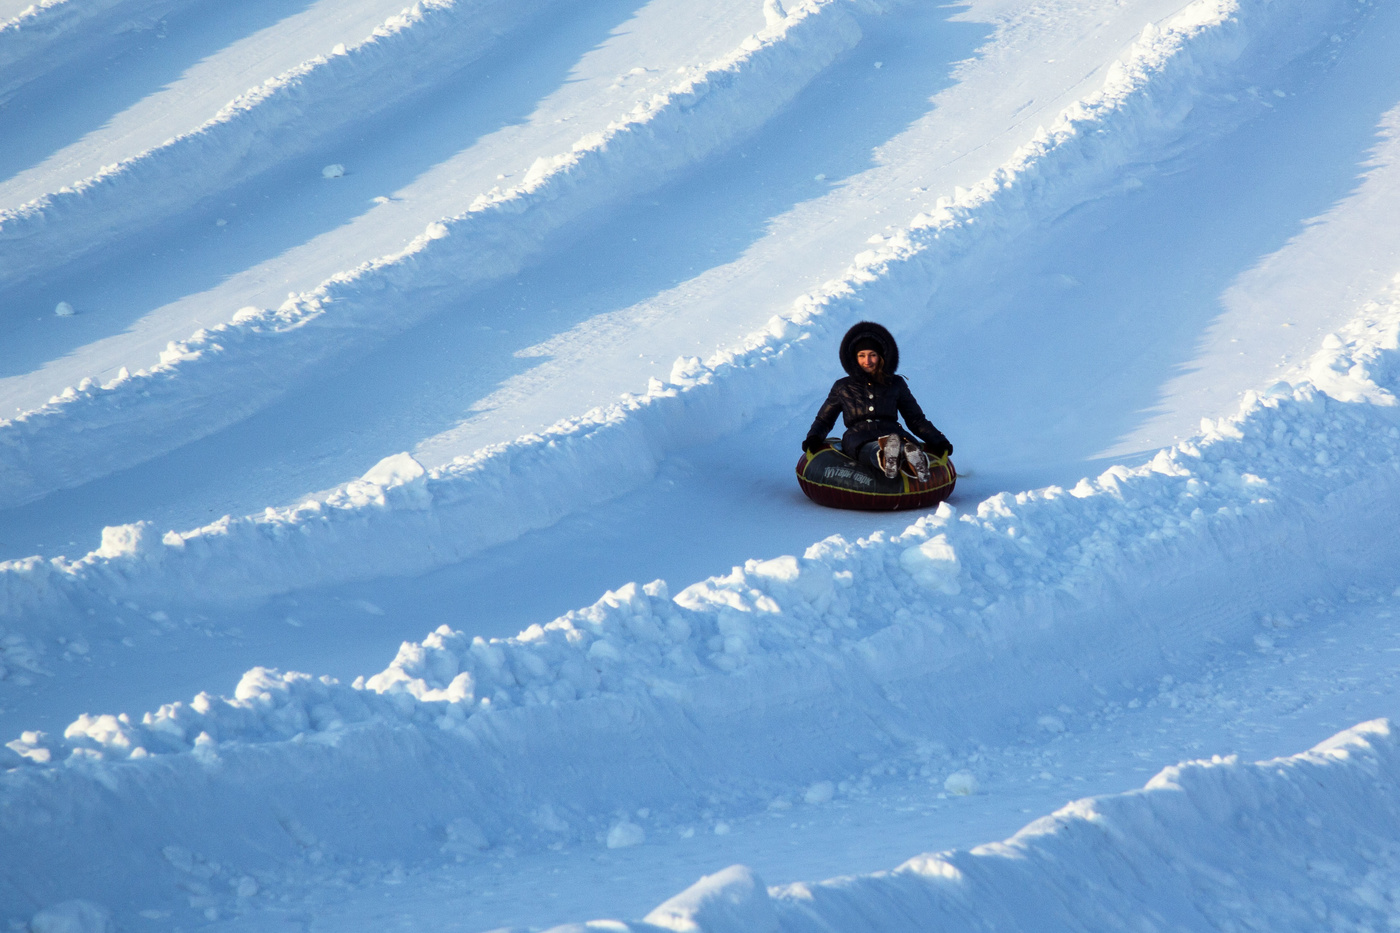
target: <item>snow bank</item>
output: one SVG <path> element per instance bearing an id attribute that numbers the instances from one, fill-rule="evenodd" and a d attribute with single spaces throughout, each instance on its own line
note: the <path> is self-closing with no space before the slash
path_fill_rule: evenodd
<path id="1" fill-rule="evenodd" d="M 172 11 L 196 5 L 200 0 L 41 0 L 0 25 L 0 104 L 22 85 L 94 51 L 116 34 L 151 28 Z"/>
<path id="2" fill-rule="evenodd" d="M 503 640 L 475 639 L 444 626 L 421 643 L 405 644 L 390 667 L 350 688 L 301 676 L 251 672 L 230 701 L 205 697 L 132 723 L 81 724 L 45 746 L 53 759 L 84 749 L 95 756 L 125 758 L 132 749 L 190 751 L 201 732 L 221 740 L 279 741 L 321 720 L 355 723 L 392 707 L 364 705 L 381 693 L 447 727 L 476 713 L 615 695 L 676 698 L 688 696 L 696 681 L 739 672 L 799 667 L 827 652 L 856 654 L 877 679 L 910 676 L 902 666 L 937 669 L 945 680 L 964 662 L 970 675 L 987 673 L 983 649 L 1045 641 L 1046 652 L 1086 658 L 1108 652 L 1123 669 L 1192 647 L 1208 636 L 1246 641 L 1254 626 L 1252 602 L 1301 600 L 1345 581 L 1389 583 L 1396 555 L 1390 521 L 1400 503 L 1400 280 L 1398 276 L 1388 303 L 1371 302 L 1341 336 L 1331 334 L 1307 369 L 1329 380 L 1332 396 L 1308 382 L 1248 394 L 1235 418 L 1202 421 L 1202 433 L 1133 469 L 1116 466 L 1073 487 L 996 495 L 963 515 L 945 503 L 897 535 L 876 534 L 853 542 L 837 535 L 811 546 L 803 556 L 754 561 L 671 595 L 665 583 L 629 584 L 585 608 Z M 412 458 L 399 454 L 344 490 L 344 496 L 406 508 L 435 496 L 433 483 Z M 84 560 L 95 570 L 163 561 L 171 550 L 199 548 L 199 537 L 155 539 L 144 525 L 105 529 L 102 548 Z M 1131 606 L 1136 619 L 1106 618 L 1104 605 Z M 1224 592 L 1235 606 L 1207 610 L 1213 597 Z M 166 721 L 179 722 L 181 741 L 173 743 Z M 336 716 L 314 712 L 329 702 Z"/>
<path id="3" fill-rule="evenodd" d="M 648 924 L 678 933 L 703 933 L 711 930 L 740 929 L 755 933 L 775 933 L 779 928 L 778 918 L 765 885 L 751 870 L 744 866 L 732 866 L 724 870 L 703 878 L 684 892 L 657 907 L 645 918 Z"/>
<path id="4" fill-rule="evenodd" d="M 197 592 L 255 594 L 390 573 L 419 573 L 552 523 L 573 510 L 613 498 L 647 481 L 670 450 L 723 436 L 742 428 L 753 397 L 784 405 L 825 390 L 813 382 L 843 329 L 862 315 L 912 327 L 950 260 L 1083 199 L 1109 172 L 1175 136 L 1195 98 L 1233 80 L 1225 74 L 1247 57 L 1292 56 L 1299 34 L 1314 42 L 1316 20 L 1326 5 L 1199 0 L 1161 28 L 1149 27 L 1098 91 L 1073 105 L 988 179 L 858 258 L 845 277 L 799 299 L 790 312 L 734 348 L 704 360 L 678 359 L 666 384 L 654 379 L 646 392 L 432 471 L 419 494 L 357 481 L 299 505 L 165 536 L 166 547 L 150 547 L 140 558 L 18 561 L 0 566 L 0 618 L 92 589 L 177 601 Z M 104 443 L 126 458 L 139 457 L 130 442 L 132 431 L 170 432 L 160 443 L 175 446 L 190 393 L 198 389 L 216 397 L 250 392 L 222 363 L 225 348 L 251 344 L 282 348 L 334 342 L 321 325 L 332 312 L 343 321 L 374 305 L 352 297 L 351 282 L 311 302 L 294 302 L 276 315 L 256 314 L 169 350 L 169 361 L 136 377 L 122 376 L 107 386 L 82 385 L 39 411 L 0 426 L 0 450 L 9 466 L 3 498 L 19 501 L 113 468 Z M 505 230 L 522 230 L 509 213 L 612 163 L 605 158 L 620 137 L 641 148 L 670 121 L 693 129 L 693 114 L 744 85 L 743 76 L 777 67 L 759 53 L 803 57 L 795 21 L 807 22 L 800 7 L 768 41 L 656 102 L 659 110 L 615 127 L 614 142 L 589 141 L 531 186 L 514 189 L 456 222 L 443 243 L 481 244 L 466 234 L 481 213 Z M 385 268 L 407 276 L 401 287 L 430 283 L 413 252 Z M 840 17 L 818 34 L 829 54 L 850 37 Z M 439 243 L 424 236 L 415 247 L 429 253 Z M 718 104 L 706 119 L 721 119 L 729 105 Z M 461 263 L 459 249 L 435 253 Z M 618 153 L 623 166 L 637 159 Z"/>
<path id="5" fill-rule="evenodd" d="M 858 39 L 861 33 L 844 0 L 808 0 L 734 50 L 573 145 L 572 151 L 536 161 L 518 186 L 480 195 L 466 213 L 431 224 L 401 252 L 345 272 L 274 310 L 245 309 L 228 322 L 168 346 L 157 365 L 101 384 L 88 380 L 53 397 L 47 405 L 0 423 L 0 505 L 11 506 L 145 460 L 234 423 L 276 398 L 287 383 L 266 377 L 274 371 L 291 376 L 337 354 L 359 352 L 460 298 L 467 290 L 516 271 L 547 234 L 604 205 L 635 196 L 758 128 Z M 201 133 L 170 144 L 189 147 L 189 155 L 170 159 L 168 169 L 179 174 L 195 160 L 201 179 L 227 158 L 245 167 L 247 151 L 263 127 L 265 107 L 239 104 Z M 379 38 L 352 61 L 342 55 L 270 88 L 265 95 L 300 116 L 305 83 L 325 72 L 328 83 L 355 77 L 362 57 L 379 69 Z M 143 210 L 119 172 L 74 192 L 75 204 L 97 204 L 92 198 L 112 198 L 112 206 L 94 214 L 94 223 L 108 224 L 124 210 Z M 417 62 L 420 30 L 401 28 L 385 39 L 412 45 Z M 38 229 L 57 228 L 48 205 L 30 209 Z M 25 233 L 39 253 L 68 250 L 71 237 L 47 246 Z M 334 96 L 334 108 L 364 107 L 363 95 Z M 432 16 L 455 24 L 469 16 L 438 11 Z M 10 226 L 0 214 L 0 241 Z M 132 169 L 132 177 L 146 177 L 148 168 Z M 241 134 L 237 140 L 225 139 L 216 131 Z M 432 10 L 456 8 L 442 0 Z M 168 171 L 151 166 L 152 178 Z M 398 58 L 385 55 L 384 69 Z"/>
<path id="6" fill-rule="evenodd" d="M 388 107 L 481 56 L 506 32 L 552 6 L 552 0 L 419 0 L 352 47 L 340 46 L 273 77 L 235 98 L 202 125 L 62 189 L 0 213 L 0 243 L 5 246 L 0 272 L 10 282 L 41 274 L 171 216 L 218 191 L 241 182 L 313 146 L 319 138 L 353 120 Z"/>
<path id="7" fill-rule="evenodd" d="M 1203 424 L 1203 433 L 1136 469 L 1114 468 L 1075 487 L 993 497 L 966 515 L 944 506 L 897 535 L 819 541 L 803 555 L 753 562 L 670 595 L 664 582 L 624 586 L 593 605 L 507 639 L 473 638 L 444 626 L 419 643 L 405 643 L 387 669 L 352 683 L 254 668 L 229 698 L 206 694 L 140 716 L 84 714 L 58 736 L 31 730 L 7 744 L 0 792 L 0 848 L 23 839 L 30 855 L 15 885 L 60 899 L 74 896 L 59 870 L 82 845 L 129 852 L 137 865 L 169 846 L 199 845 L 230 873 L 316 851 L 318 858 L 423 858 L 497 846 L 633 838 L 611 815 L 648 808 L 657 820 L 686 817 L 697 796 L 737 808 L 759 808 L 776 795 L 822 799 L 848 786 L 831 778 L 862 771 L 866 758 L 921 760 L 934 743 L 1009 742 L 1047 728 L 1047 708 L 1120 709 L 1163 673 L 1223 647 L 1253 645 L 1261 618 L 1347 586 L 1393 588 L 1397 556 L 1392 517 L 1400 510 L 1400 405 L 1400 282 L 1387 303 L 1374 302 L 1311 363 L 1345 402 L 1305 382 L 1246 398 L 1237 417 Z M 103 542 L 109 561 L 141 560 L 172 546 L 137 531 L 112 531 Z M 379 470 L 410 487 L 426 478 L 402 458 Z M 136 874 L 156 888 L 167 875 L 151 868 Z"/>
<path id="8" fill-rule="evenodd" d="M 648 933 L 665 930 L 689 933 L 826 933 L 831 930 L 906 931 L 973 929 L 987 933 L 1060 930 L 1262 930 L 1307 933 L 1323 928 L 1365 930 L 1389 928 L 1397 911 L 1400 888 L 1400 745 L 1386 720 L 1357 725 L 1300 755 L 1250 764 L 1219 757 L 1164 769 L 1140 791 L 1077 801 L 1030 825 L 1004 842 L 914 858 L 890 872 L 767 889 L 742 865 L 708 876 L 637 923 L 601 922 L 594 929 Z"/>

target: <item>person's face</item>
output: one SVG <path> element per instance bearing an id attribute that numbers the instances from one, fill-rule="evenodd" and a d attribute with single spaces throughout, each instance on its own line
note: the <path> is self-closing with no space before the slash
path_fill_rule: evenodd
<path id="1" fill-rule="evenodd" d="M 872 374 L 876 371 L 880 363 L 880 357 L 877 351 L 869 349 L 864 349 L 857 353 L 857 362 L 863 371 Z"/>

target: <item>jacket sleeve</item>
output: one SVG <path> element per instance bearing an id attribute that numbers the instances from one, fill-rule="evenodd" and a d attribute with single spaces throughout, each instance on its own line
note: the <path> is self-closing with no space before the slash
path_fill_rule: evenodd
<path id="1" fill-rule="evenodd" d="M 834 384 L 828 397 L 819 410 L 803 442 L 802 450 L 810 450 L 822 444 L 842 411 L 842 404 Z"/>
<path id="2" fill-rule="evenodd" d="M 924 442 L 925 449 L 936 458 L 951 454 L 952 446 L 945 436 L 929 421 L 909 389 L 907 383 L 902 377 L 898 377 L 900 384 L 898 399 L 898 410 L 910 430 Z"/>

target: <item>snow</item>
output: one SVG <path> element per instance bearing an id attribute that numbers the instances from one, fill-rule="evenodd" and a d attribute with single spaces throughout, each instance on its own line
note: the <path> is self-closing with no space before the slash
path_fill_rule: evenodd
<path id="1" fill-rule="evenodd" d="M 947 793 L 959 796 L 967 796 L 977 793 L 979 785 L 975 775 L 965 770 L 961 770 L 950 774 L 944 782 L 944 788 Z"/>
<path id="2" fill-rule="evenodd" d="M 41 0 L 41 2 L 0 5 L 0 101 L 12 96 L 18 88 L 51 70 L 61 68 L 105 45 L 112 32 L 122 32 L 157 22 L 168 13 L 193 4 L 170 0 L 102 0 L 90 3 L 76 3 L 71 0 Z"/>
<path id="3" fill-rule="evenodd" d="M 98 906 L 82 900 L 72 900 L 63 902 L 41 910 L 30 920 L 29 927 L 32 933 L 108 933 L 112 929 L 110 916 L 106 910 Z"/>
<path id="4" fill-rule="evenodd" d="M 600 927 L 606 929 L 704 931 L 871 929 L 898 930 L 972 925 L 989 930 L 1104 928 L 1214 928 L 1237 921 L 1272 930 L 1311 930 L 1321 921 L 1358 928 L 1386 923 L 1393 915 L 1396 868 L 1391 780 L 1396 748 L 1388 723 L 1375 720 L 1342 733 L 1301 755 L 1249 765 L 1221 757 L 1165 769 L 1138 792 L 1075 802 L 1031 824 L 1007 840 L 967 850 L 917 856 L 890 872 L 767 889 L 747 867 L 735 866 L 705 878 L 652 911 L 642 923 Z M 1386 814 L 1372 822 L 1367 811 Z"/>
<path id="5" fill-rule="evenodd" d="M 679 420 L 685 432 L 672 443 L 694 444 L 697 428 L 713 437 L 741 426 L 674 410 L 675 405 L 729 412 L 734 407 L 695 396 L 757 392 L 774 401 L 812 395 L 820 379 L 796 375 L 813 372 L 811 331 L 834 340 L 830 318 L 849 319 L 852 309 L 902 304 L 910 287 L 927 293 L 947 250 L 965 249 L 964 237 L 975 241 L 996 225 L 1002 201 L 1026 202 L 1022 190 L 1046 186 L 1074 191 L 1074 172 L 1065 177 L 1060 162 L 1085 172 L 1083 120 L 1108 137 L 1169 133 L 1154 110 L 1142 114 L 1130 104 L 1147 96 L 1144 82 L 1172 83 L 1171 66 L 1198 45 L 1236 55 L 1238 51 L 1201 27 L 1202 16 L 1229 27 L 1220 10 L 1206 3 L 1161 32 L 1147 34 L 1111 74 L 1106 87 L 1066 109 L 1052 131 L 1022 149 L 959 202 L 916 217 L 909 230 L 890 237 L 879 250 L 862 252 L 844 277 L 798 299 L 792 309 L 743 342 L 704 361 L 677 360 L 670 383 L 650 382 L 646 393 L 569 420 L 509 444 L 457 458 L 433 477 L 446 489 L 436 496 L 455 512 L 469 507 L 476 525 L 482 507 L 476 487 L 483 473 L 501 473 L 500 460 L 514 461 L 507 471 L 518 478 L 532 460 L 540 472 L 595 473 L 593 502 L 606 500 L 654 475 L 654 464 L 669 450 L 652 439 L 681 434 L 673 425 Z M 73 441 L 61 426 L 76 417 L 114 431 L 152 396 L 151 380 L 179 407 L 181 373 L 193 366 L 215 366 L 215 371 L 199 378 L 203 402 L 211 398 L 208 380 L 237 385 L 224 370 L 224 343 L 236 334 L 217 329 L 191 343 L 172 345 L 152 371 L 53 399 L 44 409 L 5 424 L 23 436 L 9 445 L 27 462 L 8 471 L 18 501 L 43 492 L 40 474 L 61 482 L 79 480 L 96 461 L 74 458 Z M 343 521 L 364 521 L 352 511 L 360 499 L 339 491 L 267 517 L 250 518 L 195 531 L 217 553 L 196 558 L 252 567 L 251 556 L 228 560 L 219 553 L 225 540 L 256 548 L 283 535 L 282 523 L 298 524 L 314 537 L 319 527 L 343 536 Z M 324 347 L 324 330 L 307 331 L 306 321 L 321 315 L 323 303 L 355 303 L 350 295 L 317 297 L 304 312 L 290 303 L 272 320 L 249 317 L 240 326 L 258 341 L 265 334 L 278 345 L 300 333 Z M 504 507 L 526 521 L 514 527 L 507 521 L 492 522 L 483 544 L 494 544 L 557 519 L 570 504 L 543 501 L 536 510 L 522 509 L 522 499 L 546 484 L 530 477 L 527 490 L 501 490 L 492 476 L 490 493 L 516 498 Z M 456 560 L 468 554 L 461 530 L 453 528 L 444 549 Z M 377 572 L 420 572 L 432 566 L 393 564 L 376 566 Z M 82 434 L 85 443 L 108 443 L 113 435 L 90 428 Z M 79 412 L 86 404 L 117 412 L 118 421 Z M 274 573 L 260 573 L 255 585 L 276 588 Z M 162 444 L 171 442 L 170 419 L 159 420 Z M 306 584 L 304 566 L 284 563 Z M 452 245 L 453 257 L 474 246 Z M 617 471 L 617 462 L 633 463 L 631 471 Z M 415 240 L 419 250 L 437 234 Z M 158 423 L 152 414 L 143 414 L 143 424 Z M 354 546 L 338 540 L 333 546 L 342 551 Z M 898 319 L 898 310 L 891 306 L 886 318 Z M 419 527 L 394 530 L 419 535 Z M 573 504 L 589 501 L 571 492 Z M 551 176 L 574 175 L 551 168 Z M 570 449 L 587 444 L 587 454 Z M 1182 94 L 1201 93 L 1190 86 Z"/>
<path id="6" fill-rule="evenodd" d="M 726 928 L 740 928 L 768 933 L 779 929 L 778 920 L 765 886 L 760 879 L 744 866 L 735 866 L 703 878 L 682 893 L 660 905 L 647 916 L 645 922 L 664 929 L 685 933 Z"/>
<path id="7" fill-rule="evenodd" d="M 241 414 L 278 396 L 281 384 L 257 379 L 260 390 L 239 378 L 239 371 L 276 369 L 291 375 L 336 351 L 355 353 L 356 344 L 407 328 L 432 306 L 416 302 L 387 313 L 384 292 L 397 296 L 406 286 L 462 298 L 472 287 L 517 271 L 530 245 L 560 225 L 611 200 L 648 191 L 670 174 L 745 134 L 791 98 L 817 71 L 858 38 L 859 31 L 841 5 L 813 0 L 783 22 L 636 108 L 627 116 L 576 140 L 568 152 L 536 160 L 519 185 L 479 194 L 464 212 L 434 223 L 399 250 L 333 276 L 309 293 L 293 293 L 276 310 L 197 332 L 186 340 L 170 343 L 157 366 L 68 397 L 58 396 L 42 407 L 0 422 L 0 434 L 12 435 L 3 448 L 19 455 L 9 466 L 0 500 L 18 504 L 56 488 L 94 478 L 93 467 L 106 471 L 135 463 L 222 426 L 215 401 L 221 386 L 237 387 Z M 114 223 L 103 199 L 114 196 L 129 210 L 153 214 L 150 195 L 122 191 L 124 177 L 160 182 L 164 174 L 177 172 L 205 147 L 239 154 L 253 145 L 200 137 L 188 155 L 161 156 L 158 171 L 117 168 L 61 195 L 83 206 L 67 209 L 42 198 L 0 218 L 0 236 L 26 246 L 45 262 L 55 257 L 46 237 L 62 233 L 52 213 L 67 217 L 93 211 L 106 226 Z M 302 92 L 305 78 L 300 70 L 251 102 L 237 101 L 206 125 L 212 130 L 241 125 L 241 115 L 258 110 L 265 100 L 281 101 L 289 119 L 301 112 L 289 88 Z M 65 426 L 75 420 L 106 429 L 81 435 L 104 450 L 77 450 Z M 99 231 L 78 229 L 67 235 L 81 243 L 106 243 Z M 17 281 L 31 273 L 21 256 L 12 258 L 6 275 Z M 157 421 L 163 426 L 158 435 L 141 437 Z M 325 81 L 339 92 L 344 82 L 331 75 Z M 108 236 L 117 236 L 130 223 L 110 226 Z M 396 36 L 413 24 L 393 22 Z M 190 425 L 183 436 L 177 427 L 181 419 Z"/>
<path id="8" fill-rule="evenodd" d="M 343 54 L 313 54 L 256 85 L 219 100 L 219 94 L 247 79 L 246 72 L 227 75 L 228 63 L 210 75 L 190 73 L 179 87 L 193 86 L 186 101 L 175 88 L 155 104 L 178 120 L 190 109 L 213 106 L 214 112 L 193 129 L 151 132 L 151 116 L 132 114 L 134 130 L 103 147 L 104 156 L 110 159 L 113 145 L 131 146 L 146 137 L 151 144 L 101 167 L 76 152 L 36 177 L 20 176 L 5 188 L 5 197 L 21 203 L 0 213 L 0 237 L 10 244 L 5 272 L 12 281 L 41 272 L 46 265 L 74 258 L 78 250 L 99 249 L 143 224 L 157 223 L 201 198 L 223 190 L 285 158 L 294 157 L 317 139 L 299 120 L 327 133 L 365 110 L 368 97 L 385 106 L 412 92 L 411 73 L 401 62 L 409 55 L 427 68 L 457 68 L 484 52 L 515 23 L 529 18 L 536 8 L 518 4 L 504 17 L 496 3 L 425 2 L 391 16 Z M 267 66 L 267 41 L 259 41 L 257 68 Z M 295 37 L 308 31 L 280 23 L 277 32 Z M 320 13 L 344 16 L 344 9 Z"/>
<path id="9" fill-rule="evenodd" d="M 645 831 L 635 823 L 623 820 L 612 827 L 608 832 L 606 839 L 607 849 L 617 849 L 640 845 L 645 842 L 646 836 Z"/>
<path id="10" fill-rule="evenodd" d="M 0 916 L 32 931 L 493 929 L 736 930 L 1381 928 L 1396 914 L 1396 557 L 1393 516 L 1400 510 L 1400 193 L 1395 8 L 1360 2 L 978 0 L 958 9 L 846 0 L 519 4 L 322 0 L 286 9 L 126 2 L 0 8 L 0 124 L 33 128 L 0 146 L 1 303 L 0 557 Z M 845 330 L 863 317 L 895 329 L 911 386 L 958 448 L 959 492 L 927 514 L 836 513 L 806 505 L 788 472 Z"/>
<path id="11" fill-rule="evenodd" d="M 1168 617 L 1143 606 L 1136 626 L 1115 625 L 1093 598 L 1111 578 L 1164 600 L 1190 566 L 1204 563 L 1222 570 L 1190 573 L 1197 605 L 1234 586 L 1234 607 L 1211 628 L 1214 639 L 1243 637 L 1250 591 L 1273 598 L 1306 584 L 1307 566 L 1347 560 L 1352 581 L 1389 571 L 1388 555 L 1355 556 L 1386 536 L 1400 448 L 1391 386 L 1375 382 L 1380 373 L 1393 373 L 1400 323 L 1399 278 L 1385 305 L 1373 301 L 1343 339 L 1327 340 L 1309 369 L 1332 374 L 1333 396 L 1307 383 L 1264 397 L 1248 395 L 1235 418 L 1203 421 L 1203 433 L 1133 469 L 1115 467 L 1067 492 L 1060 487 L 989 498 L 964 515 L 945 504 L 896 535 L 878 534 L 851 542 L 837 535 L 811 546 L 803 556 L 751 562 L 670 596 L 665 582 L 624 586 L 588 608 L 528 629 L 513 639 L 487 641 L 444 626 L 420 643 L 404 645 L 389 668 L 355 684 L 395 700 L 388 706 L 370 704 L 333 682 L 255 668 L 240 683 L 231 706 L 204 696 L 189 707 L 177 703 L 123 730 L 111 716 L 73 726 L 64 736 L 98 757 L 169 742 L 171 736 L 215 735 L 244 741 L 288 738 L 322 718 L 333 727 L 387 713 L 392 718 L 430 716 L 447 730 L 482 709 L 544 705 L 618 693 L 686 701 L 707 677 L 760 669 L 775 681 L 784 668 L 800 670 L 828 648 L 856 650 L 877 677 L 906 676 L 911 660 L 931 650 L 945 674 L 970 640 L 994 644 L 1049 631 L 1059 639 L 1042 650 L 1075 654 L 1086 671 L 1094 651 L 1109 651 L 1123 674 L 1145 634 L 1164 650 L 1187 650 L 1201 632 L 1174 619 L 1184 595 L 1176 593 Z M 382 462 L 342 493 L 361 507 L 428 509 L 433 494 L 422 466 L 405 453 Z M 192 546 L 179 534 L 158 542 L 146 523 L 104 529 L 102 547 L 76 566 L 80 570 L 118 563 L 128 592 L 132 578 Z M 1273 567 L 1254 566 L 1247 585 L 1231 578 L 1252 561 L 1251 536 L 1289 538 L 1304 520 L 1346 524 L 1348 535 L 1314 543 L 1302 561 L 1275 554 Z M 1346 467 L 1333 465 L 1327 449 L 1350 450 Z M 439 714 L 417 709 L 417 703 L 447 704 Z M 888 614 L 865 607 L 889 605 L 891 595 L 900 601 Z M 969 676 L 988 660 L 968 656 Z M 1060 602 L 1062 592 L 1077 597 L 1081 605 Z"/>

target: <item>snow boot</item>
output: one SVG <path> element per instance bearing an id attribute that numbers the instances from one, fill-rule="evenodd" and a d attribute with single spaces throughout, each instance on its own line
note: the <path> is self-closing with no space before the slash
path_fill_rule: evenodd
<path id="1" fill-rule="evenodd" d="M 903 446 L 903 452 L 906 461 L 920 482 L 928 482 L 930 478 L 929 461 L 927 453 L 917 445 L 906 441 Z"/>
<path id="2" fill-rule="evenodd" d="M 887 478 L 893 479 L 898 475 L 902 438 L 896 434 L 889 434 L 879 438 L 879 464 Z"/>

